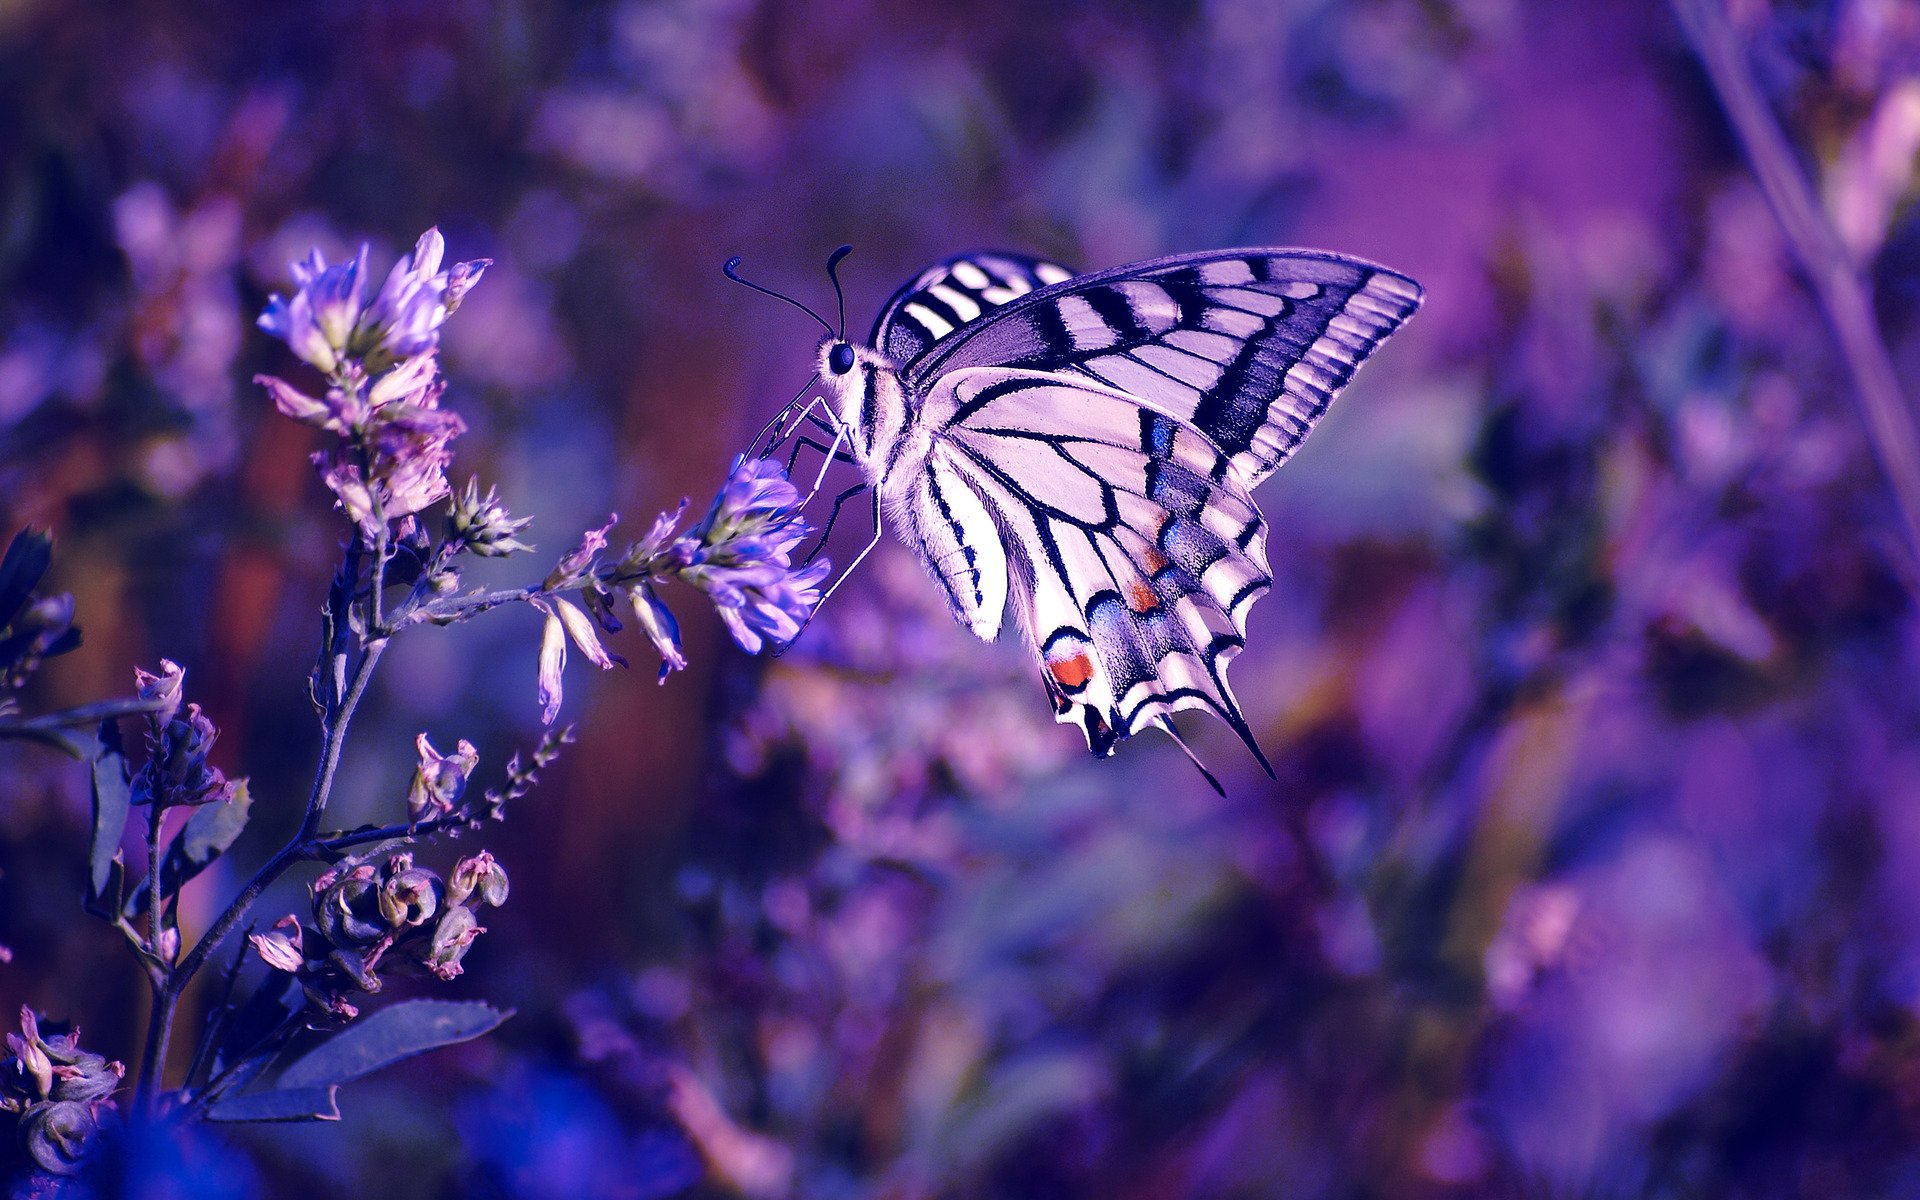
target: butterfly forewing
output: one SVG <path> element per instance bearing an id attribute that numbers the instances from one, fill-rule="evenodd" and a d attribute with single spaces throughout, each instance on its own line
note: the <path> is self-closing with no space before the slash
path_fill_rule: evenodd
<path id="1" fill-rule="evenodd" d="M 871 343 L 897 365 L 908 363 L 960 328 L 1039 289 L 1068 280 L 1075 273 L 1060 264 L 1014 252 L 988 251 L 957 255 L 932 266 L 897 291 L 877 319 Z"/>
<path id="2" fill-rule="evenodd" d="M 1259 482 L 1296 449 L 1361 362 L 1419 306 L 1420 286 L 1395 272 L 1341 256 L 1295 251 L 1231 251 L 1169 258 L 1069 280 L 1023 296 L 903 362 L 908 383 L 923 390 L 944 373 L 970 366 L 1010 366 L 1069 373 L 1121 390 L 1187 422 L 1222 449 L 1227 465 L 1249 485 Z"/>

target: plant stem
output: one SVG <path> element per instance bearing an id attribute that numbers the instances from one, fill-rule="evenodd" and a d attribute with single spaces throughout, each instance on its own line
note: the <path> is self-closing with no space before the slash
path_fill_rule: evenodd
<path id="1" fill-rule="evenodd" d="M 348 727 L 388 641 L 383 636 L 366 644 L 351 682 L 328 718 L 322 754 L 299 833 L 265 864 L 252 877 L 168 977 L 164 986 L 157 989 L 146 1051 L 143 1055 L 139 1093 L 149 1106 L 160 1086 L 166 1042 L 181 994 L 209 957 L 223 944 L 268 886 L 292 865 L 315 854 L 314 834 L 330 795 Z"/>
<path id="2" fill-rule="evenodd" d="M 419 604 L 403 614 L 395 622 L 395 631 L 419 623 L 442 620 L 463 620 L 484 611 L 511 603 L 527 601 L 545 593 L 545 587 L 539 584 L 439 599 Z"/>
<path id="3" fill-rule="evenodd" d="M 1768 107 L 1741 44 L 1717 0 L 1672 0 L 1675 10 L 1741 142 L 1752 169 L 1833 330 L 1855 384 L 1854 393 L 1874 451 L 1887 480 L 1913 556 L 1920 559 L 1920 431 L 1899 385 L 1895 368 L 1876 321 L 1869 286 L 1817 202 L 1786 135 Z"/>
<path id="4" fill-rule="evenodd" d="M 153 996 L 135 1100 L 136 1113 L 150 1117 L 164 1068 L 174 1005 L 169 998 L 172 980 L 165 967 L 149 966 Z M 159 796 L 151 799 L 146 841 L 148 877 L 147 949 L 159 963 L 168 963 L 168 956 L 164 954 L 161 937 L 164 927 L 160 852 L 159 847 L 164 811 Z"/>

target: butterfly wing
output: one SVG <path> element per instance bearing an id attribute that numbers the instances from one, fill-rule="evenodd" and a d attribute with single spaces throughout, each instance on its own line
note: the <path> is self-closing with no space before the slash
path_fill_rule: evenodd
<path id="1" fill-rule="evenodd" d="M 875 344 L 893 358 L 910 388 L 925 395 L 945 373 L 986 366 L 1046 371 L 1082 378 L 1138 397 L 1198 430 L 1223 452 L 1228 467 L 1250 488 L 1293 453 L 1358 367 L 1420 305 L 1422 288 L 1404 275 L 1357 259 L 1313 251 L 1243 249 L 1174 256 L 1062 281 L 1016 296 L 932 341 L 905 328 L 911 305 L 901 303 L 893 324 L 881 322 L 889 344 Z"/>
<path id="2" fill-rule="evenodd" d="M 1186 421 L 1105 383 L 1079 376 L 1005 367 L 965 367 L 943 373 L 925 399 L 920 417 L 934 434 L 932 455 L 916 483 L 913 530 L 919 547 L 945 585 L 956 612 L 984 637 L 997 629 L 1002 601 L 1009 595 L 1042 662 L 1044 683 L 1060 720 L 1081 723 L 1093 750 L 1102 755 L 1150 721 L 1182 708 L 1203 707 L 1228 722 L 1265 765 L 1226 680 L 1226 666 L 1244 644 L 1246 612 L 1269 584 L 1263 523 L 1244 483 L 1232 475 L 1219 448 Z"/>
<path id="3" fill-rule="evenodd" d="M 979 251 L 953 256 L 931 266 L 899 289 L 882 310 L 869 342 L 897 365 L 917 358 L 949 334 L 1026 295 L 1072 278 L 1074 272 L 1059 264 L 1015 252 Z"/>

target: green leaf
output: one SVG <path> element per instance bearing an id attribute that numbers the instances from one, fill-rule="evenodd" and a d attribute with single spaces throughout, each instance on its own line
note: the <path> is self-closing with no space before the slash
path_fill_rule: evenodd
<path id="1" fill-rule="evenodd" d="M 114 858 L 118 851 L 130 809 L 130 791 L 127 761 L 122 750 L 117 728 L 112 721 L 106 721 L 101 728 L 101 751 L 91 765 L 93 822 L 90 852 L 90 878 L 93 897 L 105 895 Z"/>
<path id="2" fill-rule="evenodd" d="M 207 1109 L 205 1116 L 208 1121 L 231 1123 L 260 1122 L 334 1121 L 340 1119 L 336 1085 L 322 1085 L 269 1090 L 222 1097 Z"/>
<path id="3" fill-rule="evenodd" d="M 391 1005 L 357 1021 L 293 1063 L 281 1074 L 276 1086 L 287 1089 L 344 1083 L 425 1051 L 464 1042 L 494 1030 L 511 1014 L 480 1002 L 414 1000 Z"/>

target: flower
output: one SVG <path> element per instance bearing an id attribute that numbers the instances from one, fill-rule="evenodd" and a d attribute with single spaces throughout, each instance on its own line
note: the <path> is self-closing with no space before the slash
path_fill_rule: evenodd
<path id="1" fill-rule="evenodd" d="M 411 253 L 397 262 L 371 303 L 362 304 L 367 255 L 365 246 L 353 262 L 329 267 L 318 251 L 292 269 L 299 287 L 291 299 L 274 296 L 259 323 L 330 377 L 325 397 L 317 397 L 276 376 L 255 377 L 283 415 L 341 436 L 341 446 L 314 454 L 313 461 L 341 507 L 371 544 L 388 524 L 412 516 L 449 495 L 450 442 L 465 430 L 464 420 L 439 404 L 446 385 L 436 372 L 439 331 L 448 312 L 483 273 L 489 260 L 476 260 L 441 271 L 445 240 L 430 228 Z M 488 545 L 513 546 L 510 527 Z"/>
<path id="2" fill-rule="evenodd" d="M 559 590 L 577 584 L 591 572 L 598 556 L 606 547 L 609 533 L 618 520 L 618 514 L 610 514 L 609 522 L 599 528 L 585 531 L 579 544 L 562 557 L 543 582 L 543 589 L 549 591 Z"/>
<path id="3" fill-rule="evenodd" d="M 478 762 L 476 748 L 463 738 L 452 755 L 441 755 L 431 744 L 423 731 L 415 740 L 419 761 L 406 799 L 410 822 L 419 823 L 435 813 L 451 814 L 464 791 L 467 781 Z"/>
<path id="4" fill-rule="evenodd" d="M 475 260 L 441 271 L 445 242 L 437 229 L 429 229 L 418 241 L 413 252 L 398 260 L 370 304 L 364 302 L 369 250 L 364 244 L 354 259 L 330 266 L 317 248 L 291 269 L 297 287 L 291 298 L 273 294 L 258 321 L 260 329 L 286 342 L 297 356 L 332 377 L 354 360 L 375 371 L 435 349 L 445 317 L 491 265 L 491 260 Z"/>
<path id="5" fill-rule="evenodd" d="M 364 245 L 353 260 L 330 266 L 316 247 L 305 262 L 290 266 L 297 288 L 290 300 L 274 293 L 258 320 L 260 329 L 284 341 L 297 356 L 329 375 L 338 369 L 360 315 L 368 250 Z"/>
<path id="6" fill-rule="evenodd" d="M 687 664 L 682 649 L 678 623 L 670 610 L 659 599 L 651 583 L 643 579 L 628 587 L 626 593 L 637 619 L 662 658 L 657 682 L 664 684 L 671 672 L 684 669 Z"/>
<path id="7" fill-rule="evenodd" d="M 757 653 L 770 643 L 784 644 L 796 636 L 820 602 L 820 585 L 831 570 L 825 558 L 795 568 L 791 558 L 794 548 L 813 531 L 798 513 L 801 497 L 778 463 L 769 459 L 747 459 L 743 456 L 736 459 L 727 480 L 702 523 L 689 535 L 695 543 L 690 563 L 679 572 L 682 578 L 708 593 L 737 643 L 750 653 Z"/>

